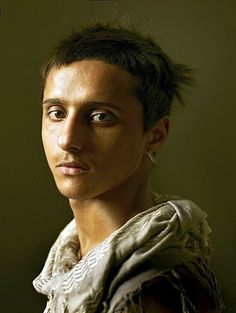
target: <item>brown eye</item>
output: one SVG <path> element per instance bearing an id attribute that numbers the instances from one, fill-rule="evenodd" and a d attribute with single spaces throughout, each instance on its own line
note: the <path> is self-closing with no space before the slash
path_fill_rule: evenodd
<path id="1" fill-rule="evenodd" d="M 113 114 L 102 112 L 97 112 L 99 113 L 92 114 L 91 117 L 91 121 L 95 123 L 110 123 L 114 122 L 115 119 Z"/>
<path id="2" fill-rule="evenodd" d="M 59 110 L 53 110 L 48 113 L 48 114 L 50 118 L 50 119 L 55 120 L 60 120 L 64 119 L 65 115 L 65 113 L 63 111 Z"/>

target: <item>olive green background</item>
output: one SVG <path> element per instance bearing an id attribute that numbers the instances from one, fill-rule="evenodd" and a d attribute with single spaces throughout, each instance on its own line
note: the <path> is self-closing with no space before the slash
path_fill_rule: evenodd
<path id="1" fill-rule="evenodd" d="M 124 22 L 133 22 L 140 31 L 154 36 L 164 49 L 174 60 L 191 65 L 195 70 L 196 85 L 184 93 L 185 108 L 177 103 L 173 111 L 171 131 L 169 141 L 158 155 L 158 164 L 154 171 L 154 179 L 155 189 L 163 192 L 177 194 L 195 201 L 208 213 L 210 223 L 213 229 L 212 240 L 215 250 L 212 260 L 212 265 L 221 283 L 228 313 L 236 312 L 234 295 L 235 291 L 235 193 L 236 112 L 235 95 L 235 1 L 211 0 L 108 1 L 8 1 L 0 2 L 1 11 L 0 24 L 0 72 L 1 82 L 0 135 L 1 150 L 0 239 L 0 311 L 6 313 L 41 313 L 46 300 L 33 290 L 31 282 L 41 269 L 49 249 L 61 228 L 73 217 L 66 201 L 57 191 L 45 161 L 40 136 L 41 111 L 39 99 L 40 89 L 39 67 L 48 57 L 50 50 L 63 35 L 93 19 L 121 18 Z"/>

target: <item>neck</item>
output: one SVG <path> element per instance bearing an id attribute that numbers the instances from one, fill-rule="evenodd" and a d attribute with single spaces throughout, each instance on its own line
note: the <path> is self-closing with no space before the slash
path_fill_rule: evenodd
<path id="1" fill-rule="evenodd" d="M 149 208 L 152 204 L 152 198 L 150 184 L 150 177 L 147 177 L 145 181 L 140 185 L 138 186 L 132 183 L 132 181 L 128 181 L 120 187 L 91 199 L 81 201 L 77 199 L 70 199 L 70 204 L 75 218 L 77 229 L 80 245 L 80 250 L 81 256 L 83 256 L 112 233 L 119 228 L 135 215 Z"/>

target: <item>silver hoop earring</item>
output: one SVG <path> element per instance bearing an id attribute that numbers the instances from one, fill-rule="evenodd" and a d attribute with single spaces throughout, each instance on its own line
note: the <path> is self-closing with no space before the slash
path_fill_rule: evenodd
<path id="1" fill-rule="evenodd" d="M 154 165 L 157 164 L 157 159 L 155 153 L 155 152 L 148 151 L 147 154 L 149 157 L 151 161 Z"/>

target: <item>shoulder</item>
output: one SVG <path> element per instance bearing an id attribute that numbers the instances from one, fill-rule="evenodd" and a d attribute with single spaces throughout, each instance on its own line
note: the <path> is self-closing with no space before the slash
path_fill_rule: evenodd
<path id="1" fill-rule="evenodd" d="M 140 300 L 142 308 L 144 313 L 152 313 L 156 312 L 165 313 L 182 313 L 181 304 L 181 300 L 179 292 L 171 285 L 167 278 L 160 276 L 147 283 L 144 287 L 140 296 Z"/>
<path id="2" fill-rule="evenodd" d="M 162 276 L 159 276 L 145 284 L 140 297 L 142 307 L 144 313 L 153 313 L 157 312 L 164 313 L 176 313 L 191 312 L 212 313 L 221 312 L 198 281 L 190 271 L 184 266 L 178 266 L 174 271 L 176 277 L 172 277 L 173 273 L 169 272 Z M 184 306 L 189 309 L 187 311 L 183 311 Z"/>

